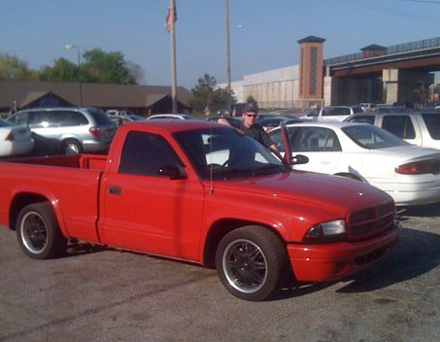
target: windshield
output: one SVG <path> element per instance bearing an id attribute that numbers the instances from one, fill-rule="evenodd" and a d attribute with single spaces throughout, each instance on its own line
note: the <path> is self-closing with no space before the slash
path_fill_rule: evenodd
<path id="1" fill-rule="evenodd" d="M 256 141 L 234 129 L 226 128 L 208 128 L 174 133 L 173 136 L 179 144 L 189 159 L 199 175 L 204 180 L 211 179 L 228 179 L 238 177 L 246 177 L 258 175 L 285 172 L 290 170 L 264 147 Z"/>
<path id="2" fill-rule="evenodd" d="M 343 127 L 342 130 L 347 136 L 357 144 L 362 147 L 368 149 L 377 149 L 408 145 L 409 144 L 392 134 L 382 129 L 375 126 L 369 125 L 354 125 L 352 126 Z"/>

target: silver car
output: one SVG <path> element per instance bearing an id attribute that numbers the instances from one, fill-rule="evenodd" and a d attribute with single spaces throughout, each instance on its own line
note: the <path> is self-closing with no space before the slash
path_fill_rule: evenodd
<path id="1" fill-rule="evenodd" d="M 116 131 L 116 126 L 102 110 L 95 108 L 39 108 L 20 111 L 6 119 L 9 122 L 16 125 L 29 127 L 33 133 L 36 144 L 41 148 L 47 148 L 52 152 L 61 150 L 65 154 L 77 154 L 83 152 L 106 152 Z"/>

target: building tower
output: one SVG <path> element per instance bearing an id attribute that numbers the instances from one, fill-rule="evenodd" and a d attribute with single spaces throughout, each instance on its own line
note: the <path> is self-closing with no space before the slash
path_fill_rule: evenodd
<path id="1" fill-rule="evenodd" d="M 299 78 L 299 99 L 303 107 L 307 107 L 313 105 L 321 105 L 323 102 L 323 47 L 324 39 L 313 36 L 309 36 L 298 41 L 300 45 L 300 55 Z"/>

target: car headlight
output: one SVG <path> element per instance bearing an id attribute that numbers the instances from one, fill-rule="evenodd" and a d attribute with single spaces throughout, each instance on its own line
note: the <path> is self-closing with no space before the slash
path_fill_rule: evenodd
<path id="1" fill-rule="evenodd" d="M 303 243 L 308 244 L 322 244 L 338 242 L 346 240 L 346 225 L 345 220 L 335 220 L 333 221 L 323 222 L 316 225 L 308 229 L 303 239 Z"/>

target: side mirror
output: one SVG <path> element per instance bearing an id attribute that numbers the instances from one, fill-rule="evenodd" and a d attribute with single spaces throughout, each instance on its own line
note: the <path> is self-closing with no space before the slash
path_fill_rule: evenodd
<path id="1" fill-rule="evenodd" d="M 308 157 L 304 155 L 299 154 L 292 157 L 290 166 L 291 165 L 305 164 L 309 162 L 309 158 Z"/>
<path id="2" fill-rule="evenodd" d="M 168 177 L 172 180 L 182 179 L 186 179 L 187 176 L 184 170 L 180 167 L 175 166 L 171 165 L 162 165 L 157 172 L 159 175 L 163 176 Z"/>

